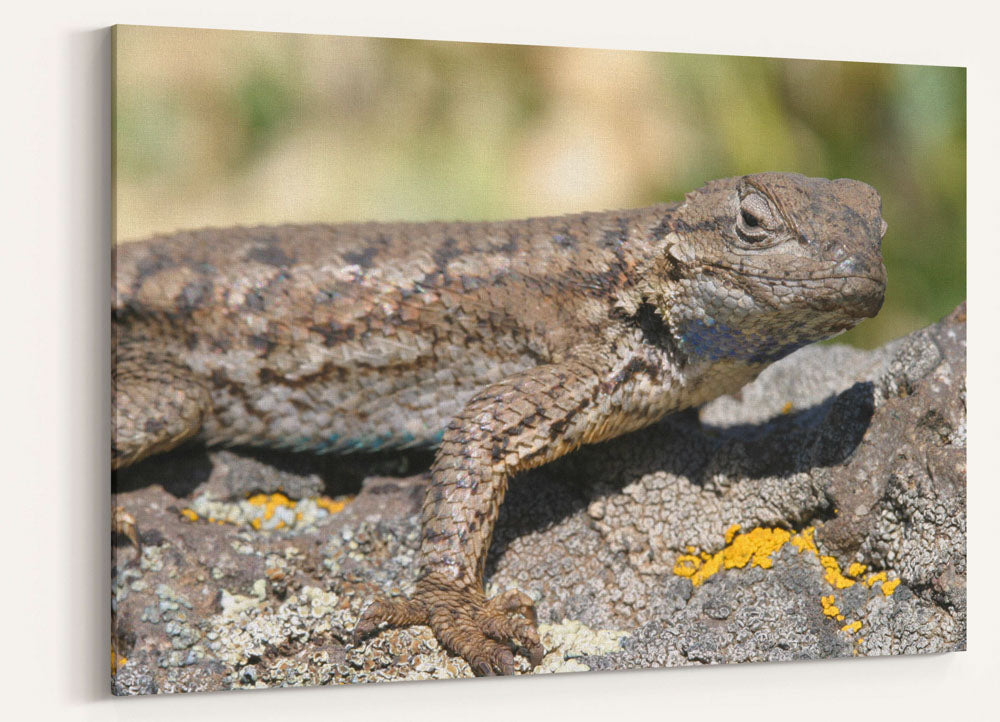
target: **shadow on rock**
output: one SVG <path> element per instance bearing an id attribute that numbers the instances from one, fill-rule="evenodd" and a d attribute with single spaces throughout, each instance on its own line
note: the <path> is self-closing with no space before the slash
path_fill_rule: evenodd
<path id="1" fill-rule="evenodd" d="M 683 478 L 703 491 L 719 485 L 719 477 L 749 483 L 764 477 L 787 477 L 845 463 L 861 444 L 875 411 L 874 386 L 870 381 L 859 382 L 811 407 L 783 414 L 761 423 L 739 423 L 727 426 L 700 423 L 697 412 L 687 411 L 672 415 L 655 425 L 614 440 L 584 448 L 544 468 L 523 474 L 513 480 L 498 523 L 514 534 L 501 534 L 492 547 L 491 560 L 504 553 L 504 540 L 543 529 L 585 508 L 598 497 L 620 493 L 623 488 L 649 474 L 664 473 Z"/>

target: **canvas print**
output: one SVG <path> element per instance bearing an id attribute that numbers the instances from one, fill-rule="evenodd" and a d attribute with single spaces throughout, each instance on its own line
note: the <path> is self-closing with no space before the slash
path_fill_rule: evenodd
<path id="1" fill-rule="evenodd" d="M 958 68 L 122 26 L 113 29 L 114 227 L 111 291 L 112 691 L 121 695 L 802 660 L 957 651 L 966 648 L 965 70 Z"/>

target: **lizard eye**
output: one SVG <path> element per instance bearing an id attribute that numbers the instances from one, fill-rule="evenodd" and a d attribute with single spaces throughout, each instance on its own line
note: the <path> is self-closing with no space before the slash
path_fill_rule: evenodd
<path id="1" fill-rule="evenodd" d="M 741 199 L 738 215 L 736 221 L 736 231 L 741 240 L 749 244 L 759 244 L 766 241 L 773 236 L 774 231 L 780 229 L 781 225 L 780 217 L 775 213 L 767 199 L 761 194 L 754 192 Z"/>

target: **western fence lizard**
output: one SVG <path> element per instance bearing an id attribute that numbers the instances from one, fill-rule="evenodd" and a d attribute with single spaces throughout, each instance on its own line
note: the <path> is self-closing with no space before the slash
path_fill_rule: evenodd
<path id="1" fill-rule="evenodd" d="M 495 521 L 510 477 L 588 444 L 614 437 L 739 388 L 771 362 L 806 344 L 831 336 L 878 312 L 887 280 L 879 249 L 885 229 L 878 192 L 861 182 L 767 173 L 715 181 L 675 202 L 641 209 L 502 222 L 466 223 L 303 225 L 197 230 L 117 246 L 113 284 L 113 468 L 119 468 L 198 436 L 208 443 L 246 444 L 325 452 L 369 451 L 438 446 L 424 505 L 419 576 L 411 598 L 376 600 L 367 607 L 355 630 L 359 638 L 386 622 L 392 625 L 428 624 L 445 648 L 465 658 L 477 674 L 512 673 L 515 649 L 537 664 L 542 654 L 532 599 L 513 589 L 487 601 L 481 581 Z"/>

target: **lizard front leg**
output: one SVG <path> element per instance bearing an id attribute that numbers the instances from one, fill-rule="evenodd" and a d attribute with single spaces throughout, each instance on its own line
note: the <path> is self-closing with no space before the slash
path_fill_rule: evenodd
<path id="1" fill-rule="evenodd" d="M 356 640 L 373 631 L 382 621 L 394 626 L 428 624 L 443 647 L 467 660 L 477 675 L 513 674 L 513 649 L 520 647 L 534 667 L 545 654 L 538 635 L 532 599 L 517 590 L 509 590 L 488 601 L 483 590 L 484 566 L 498 512 L 511 475 L 553 460 L 606 433 L 608 409 L 596 409 L 603 378 L 596 364 L 578 356 L 565 362 L 538 367 L 516 374 L 479 392 L 448 426 L 431 471 L 431 483 L 424 501 L 422 519 L 421 567 L 414 594 L 408 599 L 375 601 L 364 611 L 355 631 Z"/>

